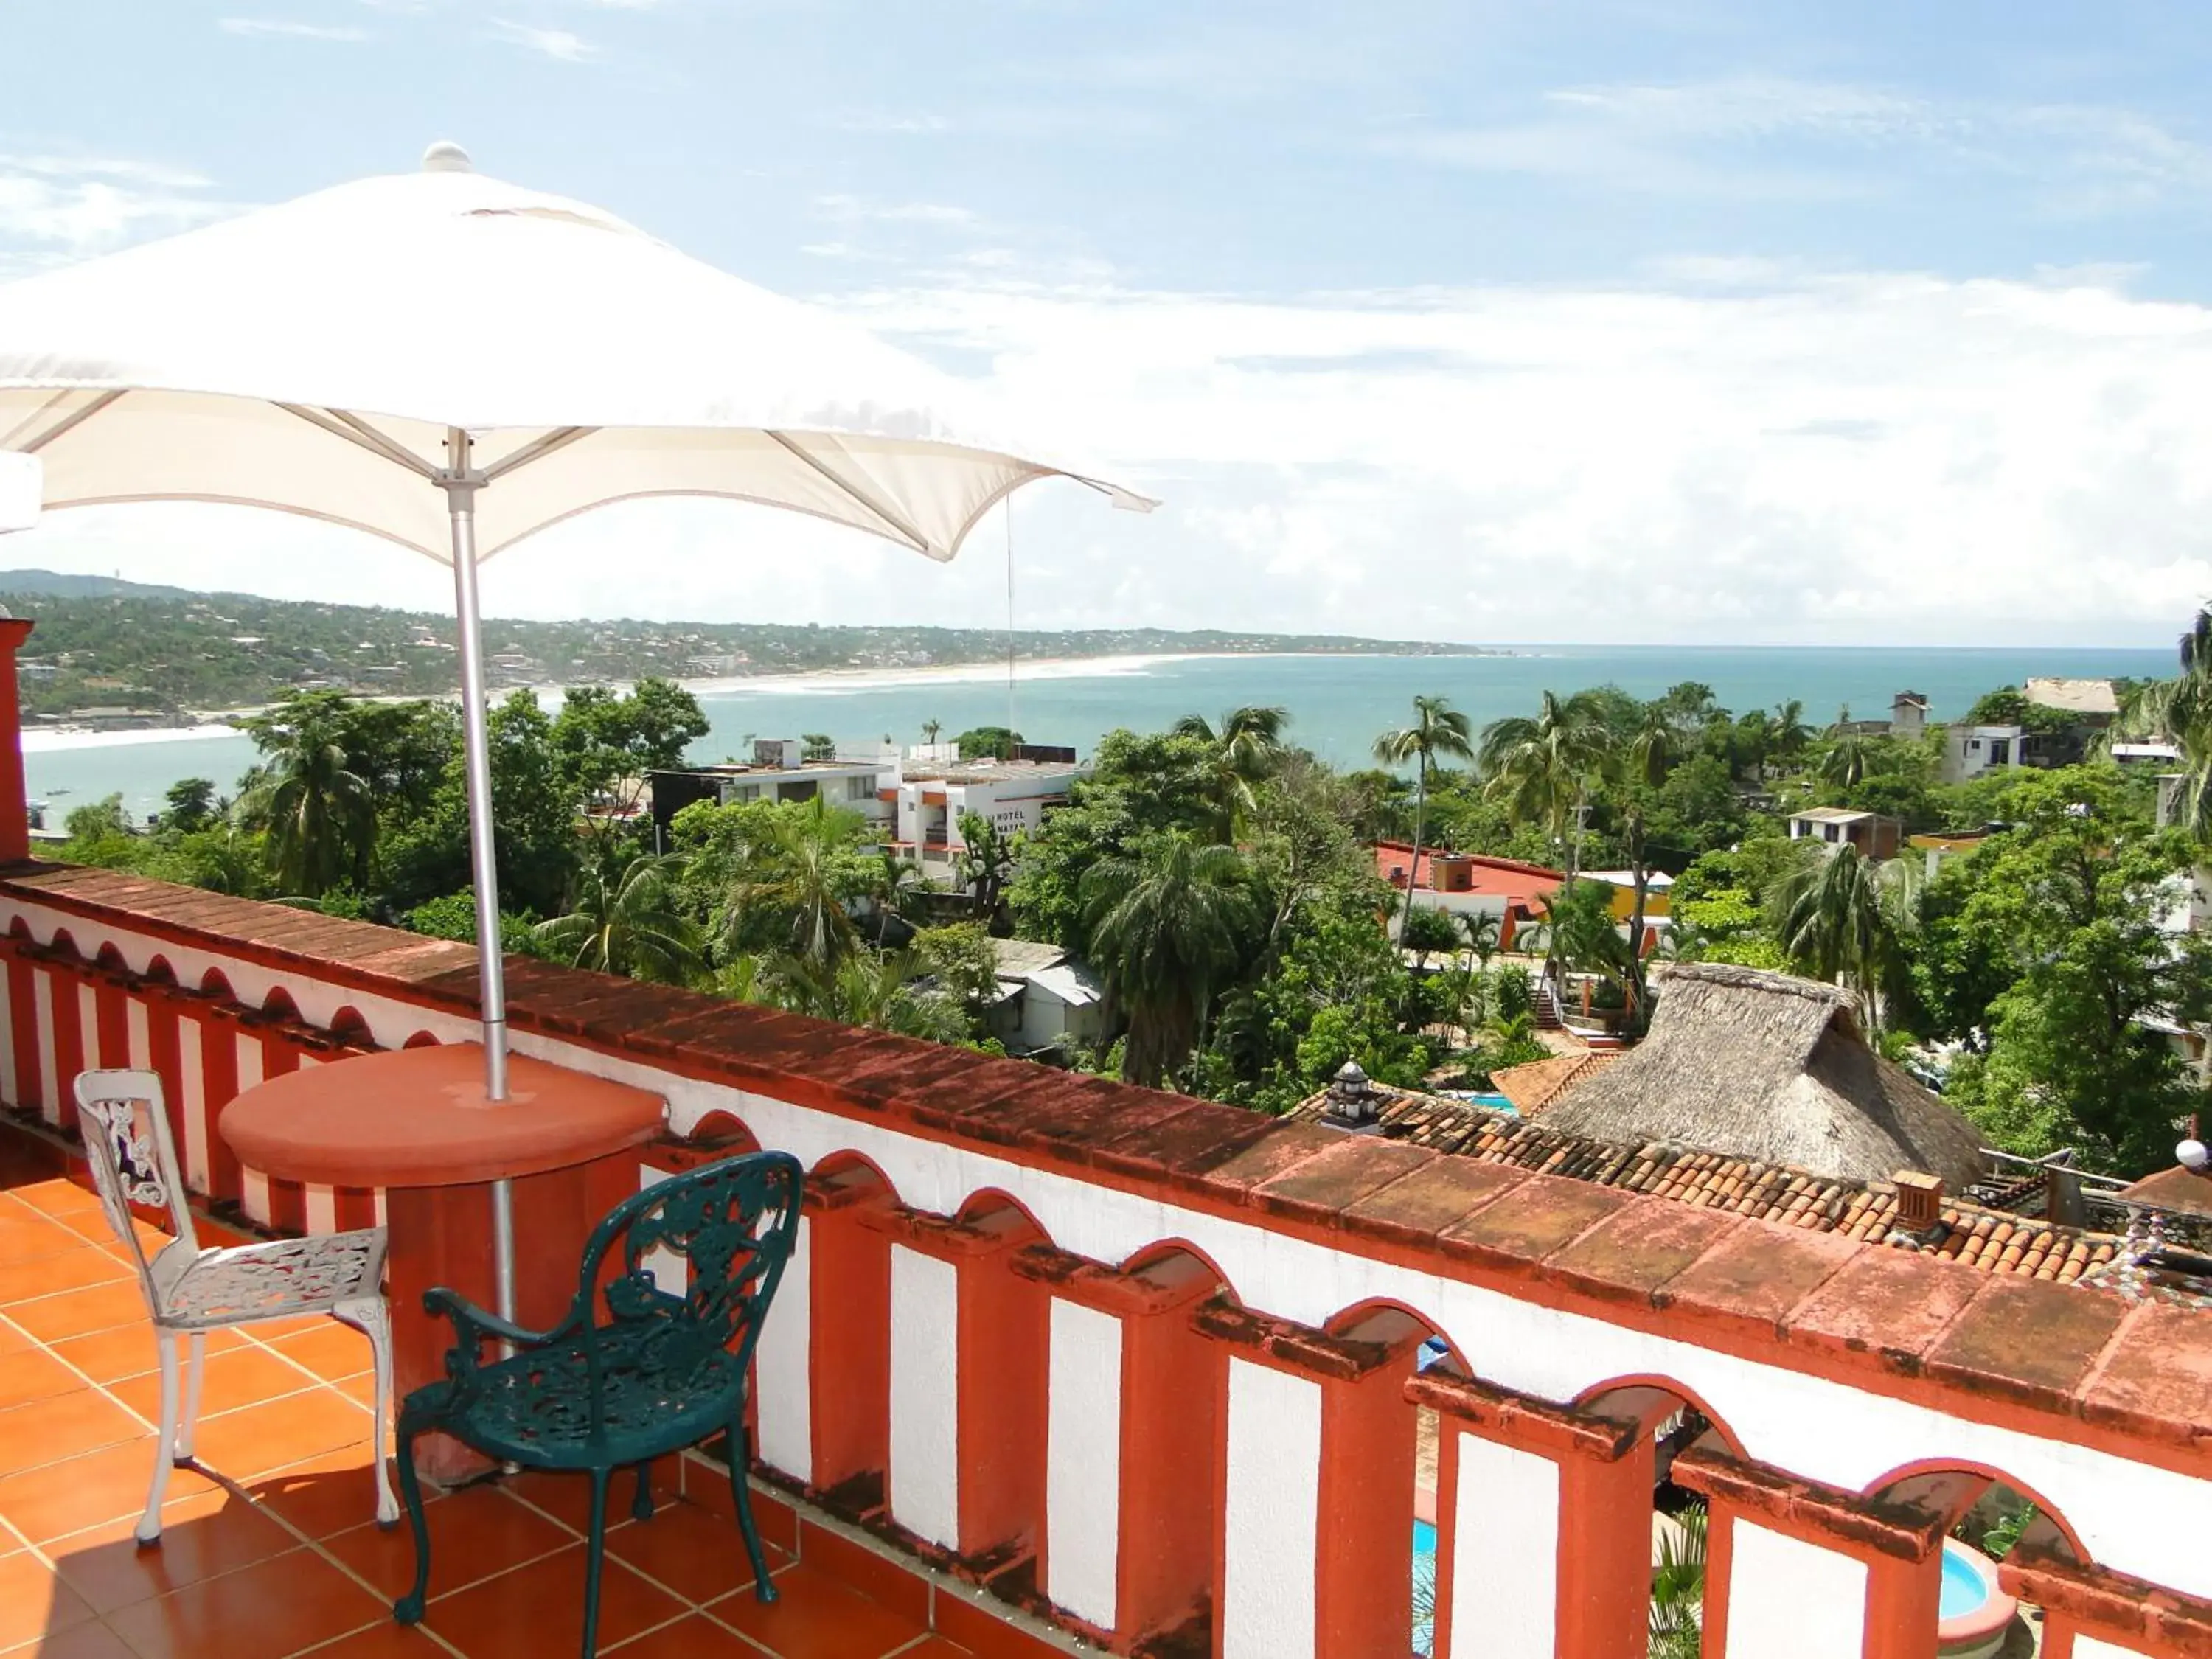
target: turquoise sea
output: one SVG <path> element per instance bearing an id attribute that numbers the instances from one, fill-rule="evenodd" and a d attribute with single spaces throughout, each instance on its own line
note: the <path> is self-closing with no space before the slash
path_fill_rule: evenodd
<path id="1" fill-rule="evenodd" d="M 1376 732 L 1403 720 L 1416 694 L 1447 696 L 1477 724 L 1530 709 L 1544 689 L 1564 692 L 1609 682 L 1638 696 L 1650 696 L 1684 679 L 1708 684 L 1722 703 L 1737 712 L 1800 698 L 1809 723 L 1825 724 L 1847 706 L 1856 718 L 1882 717 L 1899 689 L 1926 694 L 1936 719 L 1960 715 L 1982 692 L 2033 676 L 2150 677 L 2172 672 L 2171 651 L 2120 648 L 1565 647 L 1482 657 L 1249 657 L 1157 659 L 1143 665 L 1074 664 L 1024 668 L 1012 690 L 1013 723 L 1032 742 L 1073 744 L 1087 756 L 1102 734 L 1118 726 L 1158 730 L 1187 712 L 1214 715 L 1241 704 L 1280 704 L 1292 712 L 1292 737 L 1334 763 L 1362 764 Z M 924 721 L 939 720 L 947 738 L 970 726 L 1006 723 L 1010 695 L 1004 673 L 978 669 L 921 679 L 861 675 L 843 682 L 768 680 L 701 693 L 714 729 L 693 752 L 702 762 L 744 752 L 751 738 L 827 732 L 845 742 L 919 741 Z M 25 759 L 32 797 L 49 800 L 56 825 L 72 805 L 119 791 L 134 814 L 155 809 L 169 784 L 184 776 L 210 776 L 226 792 L 253 757 L 248 739 L 228 736 L 187 741 L 161 740 L 30 753 Z"/>

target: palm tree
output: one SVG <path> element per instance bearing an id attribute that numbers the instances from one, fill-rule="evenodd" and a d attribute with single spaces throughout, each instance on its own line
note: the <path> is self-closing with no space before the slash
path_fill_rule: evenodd
<path id="1" fill-rule="evenodd" d="M 1819 776 L 1825 781 L 1843 788 L 1852 788 L 1863 781 L 1869 771 L 1874 750 L 1871 740 L 1864 734 L 1840 728 L 1832 738 L 1818 766 Z"/>
<path id="2" fill-rule="evenodd" d="M 1491 795 L 1502 803 L 1514 823 L 1540 823 L 1552 840 L 1565 852 L 1566 884 L 1572 886 L 1579 870 L 1583 816 L 1590 782 L 1607 770 L 1612 758 L 1612 737 L 1581 696 L 1561 699 L 1546 690 L 1535 716 L 1504 718 L 1484 729 L 1480 757 Z M 1566 833 L 1570 818 L 1574 825 L 1571 844 Z"/>
<path id="3" fill-rule="evenodd" d="M 1279 707 L 1247 706 L 1228 711 L 1216 726 L 1196 714 L 1183 716 L 1172 725 L 1170 735 L 1196 739 L 1209 747 L 1209 787 L 1223 842 L 1231 844 L 1255 807 L 1256 786 L 1276 771 L 1284 756 L 1283 733 L 1291 719 L 1287 709 Z"/>
<path id="4" fill-rule="evenodd" d="M 921 727 L 921 731 L 925 744 L 933 746 L 937 743 L 942 729 L 942 722 L 933 718 L 924 722 Z"/>
<path id="5" fill-rule="evenodd" d="M 1633 902 L 1627 939 L 1633 996 L 1640 1010 L 1645 991 L 1643 960 L 1650 872 L 1645 855 L 1645 817 L 1650 795 L 1662 786 L 1676 760 L 1680 738 L 1670 711 L 1661 702 L 1645 704 L 1638 723 L 1624 748 L 1620 769 L 1626 789 L 1626 829 L 1633 884 Z"/>
<path id="6" fill-rule="evenodd" d="M 1401 768 L 1411 761 L 1417 764 L 1417 779 L 1412 854 L 1400 925 L 1401 933 L 1413 904 L 1413 890 L 1419 878 L 1425 823 L 1426 797 L 1431 769 L 1438 757 L 1470 760 L 1474 757 L 1469 718 L 1441 696 L 1417 696 L 1413 700 L 1414 719 L 1410 726 L 1387 731 L 1376 739 L 1373 756 L 1385 766 Z"/>
<path id="7" fill-rule="evenodd" d="M 351 770 L 348 755 L 322 721 L 310 719 L 256 733 L 268 754 L 236 810 L 243 823 L 267 830 L 269 861 L 281 887 L 289 893 L 314 898 L 349 880 L 357 886 L 367 882 L 374 849 L 376 825 L 374 794 L 367 781 Z"/>
<path id="8" fill-rule="evenodd" d="M 1846 843 L 1825 856 L 1798 866 L 1784 877 L 1777 892 L 1782 945 L 1790 957 L 1820 977 L 1850 986 L 1856 995 L 1864 1023 L 1870 1030 L 1881 1029 L 1885 991 L 1893 986 L 1901 964 L 1901 941 L 1917 922 L 1917 872 L 1908 860 L 1878 866 Z"/>
<path id="9" fill-rule="evenodd" d="M 856 942 L 857 932 L 848 906 L 855 893 L 856 860 L 848 844 L 848 815 L 833 809 L 817 797 L 803 811 L 778 814 L 750 872 L 734 884 L 726 901 L 725 930 L 732 947 L 756 918 L 770 916 L 778 948 L 826 979 Z"/>
<path id="10" fill-rule="evenodd" d="M 1803 720 L 1803 705 L 1801 700 L 1793 699 L 1776 704 L 1774 714 L 1765 721 L 1767 750 L 1785 764 L 1803 754 L 1815 735 Z"/>
<path id="11" fill-rule="evenodd" d="M 1661 1537 L 1659 1558 L 1654 1565 L 1649 1623 L 1649 1659 L 1698 1659 L 1702 1642 L 1702 1605 L 1708 1558 L 1708 1509 L 1701 1503 L 1681 1510 Z"/>
<path id="12" fill-rule="evenodd" d="M 602 866 L 588 872 L 576 907 L 568 914 L 536 924 L 534 934 L 562 960 L 573 966 L 662 983 L 683 985 L 696 982 L 704 964 L 703 944 L 697 926 L 681 911 L 674 885 L 684 866 L 682 854 L 640 854 L 617 873 Z"/>
<path id="13" fill-rule="evenodd" d="M 1091 959 L 1104 976 L 1109 994 L 1129 1019 L 1121 1076 L 1131 1083 L 1160 1087 L 1188 1060 L 1215 988 L 1234 970 L 1256 920 L 1244 858 L 1231 848 L 1206 845 L 1177 830 L 1152 842 L 1139 857 L 1103 860 L 1086 872 L 1081 884 Z"/>

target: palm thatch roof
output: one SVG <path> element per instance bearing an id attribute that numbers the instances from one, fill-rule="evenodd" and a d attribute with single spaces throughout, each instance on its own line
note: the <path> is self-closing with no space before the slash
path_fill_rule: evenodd
<path id="1" fill-rule="evenodd" d="M 1903 1169 L 1939 1175 L 1955 1190 L 1983 1173 L 1979 1134 L 1966 1119 L 1898 1066 L 1872 1051 L 1857 1029 L 1847 994 L 1836 988 L 1780 974 L 1722 964 L 1678 964 L 1666 973 L 1648 1038 L 1607 1068 L 1585 1073 L 1549 1105 L 1542 1118 L 1547 1129 L 1615 1142 L 1661 1139 L 1843 1180 L 1886 1181 Z"/>

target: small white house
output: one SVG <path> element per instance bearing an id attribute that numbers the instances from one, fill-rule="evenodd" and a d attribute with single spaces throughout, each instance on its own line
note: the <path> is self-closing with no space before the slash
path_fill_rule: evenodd
<path id="1" fill-rule="evenodd" d="M 1967 726 L 1955 723 L 1945 730 L 1945 750 L 1941 775 L 1943 782 L 1960 783 L 1993 769 L 2019 767 L 2026 763 L 2023 751 L 2027 732 L 2020 725 Z"/>
<path id="2" fill-rule="evenodd" d="M 1060 947 L 1031 941 L 1005 939 L 994 941 L 999 993 L 988 1018 L 989 1030 L 1015 1055 L 1032 1055 L 1077 1043 L 1097 1042 L 1103 1029 L 1103 988 L 1096 975 Z"/>

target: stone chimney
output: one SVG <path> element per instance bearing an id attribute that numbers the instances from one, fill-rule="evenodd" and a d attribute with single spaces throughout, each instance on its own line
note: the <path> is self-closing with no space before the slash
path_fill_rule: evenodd
<path id="1" fill-rule="evenodd" d="M 27 802 L 21 738 L 21 716 L 16 654 L 34 628 L 33 620 L 11 617 L 0 610 L 0 722 L 4 722 L 4 738 L 0 738 L 0 866 L 26 861 L 30 856 Z"/>
<path id="2" fill-rule="evenodd" d="M 1348 1059 L 1335 1074 L 1327 1091 L 1325 1109 L 1318 1121 L 1322 1126 L 1352 1133 L 1379 1133 L 1379 1094 L 1358 1061 Z"/>

